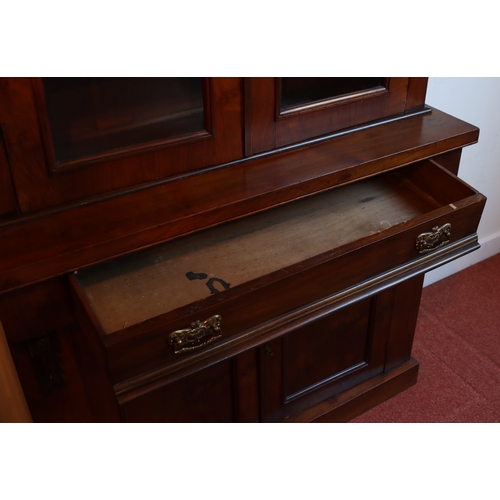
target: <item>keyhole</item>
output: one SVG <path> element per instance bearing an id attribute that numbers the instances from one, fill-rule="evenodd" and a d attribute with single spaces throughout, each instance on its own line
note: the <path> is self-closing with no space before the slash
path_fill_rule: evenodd
<path id="1" fill-rule="evenodd" d="M 272 357 L 273 355 L 274 357 L 274 352 L 272 350 L 271 351 L 267 345 L 265 348 L 266 354 Z"/>

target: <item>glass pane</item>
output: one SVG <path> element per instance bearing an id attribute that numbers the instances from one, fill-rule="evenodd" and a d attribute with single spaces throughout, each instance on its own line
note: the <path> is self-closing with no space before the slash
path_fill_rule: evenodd
<path id="1" fill-rule="evenodd" d="M 163 140 L 204 130 L 203 89 L 202 78 L 96 78 L 44 78 L 44 87 L 56 158 L 58 162 L 71 160 L 119 149 Z"/>
<path id="2" fill-rule="evenodd" d="M 352 93 L 383 86 L 384 78 L 372 77 L 374 78 L 346 77 L 283 77 L 281 80 L 282 85 L 281 92 L 281 110 L 290 108 L 314 102 L 333 98 Z"/>

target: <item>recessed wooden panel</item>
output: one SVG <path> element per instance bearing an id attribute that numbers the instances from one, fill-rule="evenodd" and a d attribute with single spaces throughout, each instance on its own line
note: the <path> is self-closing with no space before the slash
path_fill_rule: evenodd
<path id="1" fill-rule="evenodd" d="M 365 299 L 335 313 L 320 318 L 286 335 L 283 339 L 283 354 L 285 403 L 319 386 L 367 365 L 369 361 L 369 324 L 371 299 Z"/>
<path id="2" fill-rule="evenodd" d="M 286 331 L 282 336 L 268 343 L 260 349 L 261 356 L 262 421 L 282 421 L 287 419 L 309 407 L 343 392 L 371 377 L 383 373 L 387 332 L 392 312 L 393 290 L 389 289 L 352 302 L 336 305 L 319 312 L 299 325 Z"/>

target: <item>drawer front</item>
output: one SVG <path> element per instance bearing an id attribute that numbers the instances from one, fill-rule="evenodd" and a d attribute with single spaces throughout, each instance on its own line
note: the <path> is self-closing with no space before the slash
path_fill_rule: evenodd
<path id="1" fill-rule="evenodd" d="M 252 338 L 252 330 L 260 325 L 317 301 L 343 293 L 363 282 L 368 289 L 372 280 L 382 285 L 385 273 L 390 273 L 387 279 L 392 279 L 392 270 L 401 268 L 400 275 L 410 274 L 415 267 L 421 273 L 464 253 L 468 248 L 473 249 L 477 247 L 476 238 L 466 239 L 469 234 L 468 225 L 472 220 L 463 211 L 464 219 L 457 213 L 417 226 L 411 230 L 351 251 L 327 261 L 307 268 L 291 276 L 286 277 L 210 306 L 190 315 L 162 324 L 162 318 L 156 318 L 147 325 L 141 325 L 141 329 L 150 326 L 150 330 L 106 346 L 114 382 L 119 382 L 162 367 L 202 362 L 224 346 L 231 354 L 244 345 L 245 340 L 256 342 L 257 338 Z M 199 322 L 203 322 L 220 316 L 220 331 L 208 332 L 206 339 L 214 341 L 183 351 L 176 351 L 170 340 L 175 331 L 190 331 Z M 452 227 L 449 243 L 431 252 L 420 254 L 416 247 L 416 240 L 429 229 L 449 224 L 450 219 Z M 472 224 L 477 225 L 478 219 Z"/>
<path id="2" fill-rule="evenodd" d="M 125 392 L 127 384 L 136 387 L 162 377 L 171 372 L 187 373 L 207 363 L 233 355 L 243 350 L 266 342 L 269 337 L 267 328 L 260 326 L 315 303 L 364 288 L 383 286 L 384 282 L 422 273 L 478 247 L 476 231 L 486 199 L 441 167 L 426 162 L 407 168 L 402 174 L 409 191 L 417 193 L 431 208 L 411 219 L 381 230 L 357 240 L 349 242 L 296 263 L 164 314 L 158 315 L 131 327 L 125 327 L 108 335 L 102 328 L 77 279 L 72 277 L 76 300 L 80 301 L 81 309 L 95 328 L 104 346 L 112 382 Z M 354 218 L 350 224 L 362 224 L 362 219 Z"/>

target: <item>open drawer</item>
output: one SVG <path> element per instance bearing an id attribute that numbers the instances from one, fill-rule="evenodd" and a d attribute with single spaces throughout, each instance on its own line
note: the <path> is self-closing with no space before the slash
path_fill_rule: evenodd
<path id="1" fill-rule="evenodd" d="M 430 159 L 386 173 L 349 184 L 260 213 L 82 270 L 70 277 L 76 308 L 82 327 L 102 346 L 112 385 L 121 394 L 177 371 L 181 372 L 226 358 L 262 343 L 266 337 L 266 323 L 325 298 L 392 280 L 404 279 L 429 270 L 478 247 L 476 232 L 486 198 Z"/>

